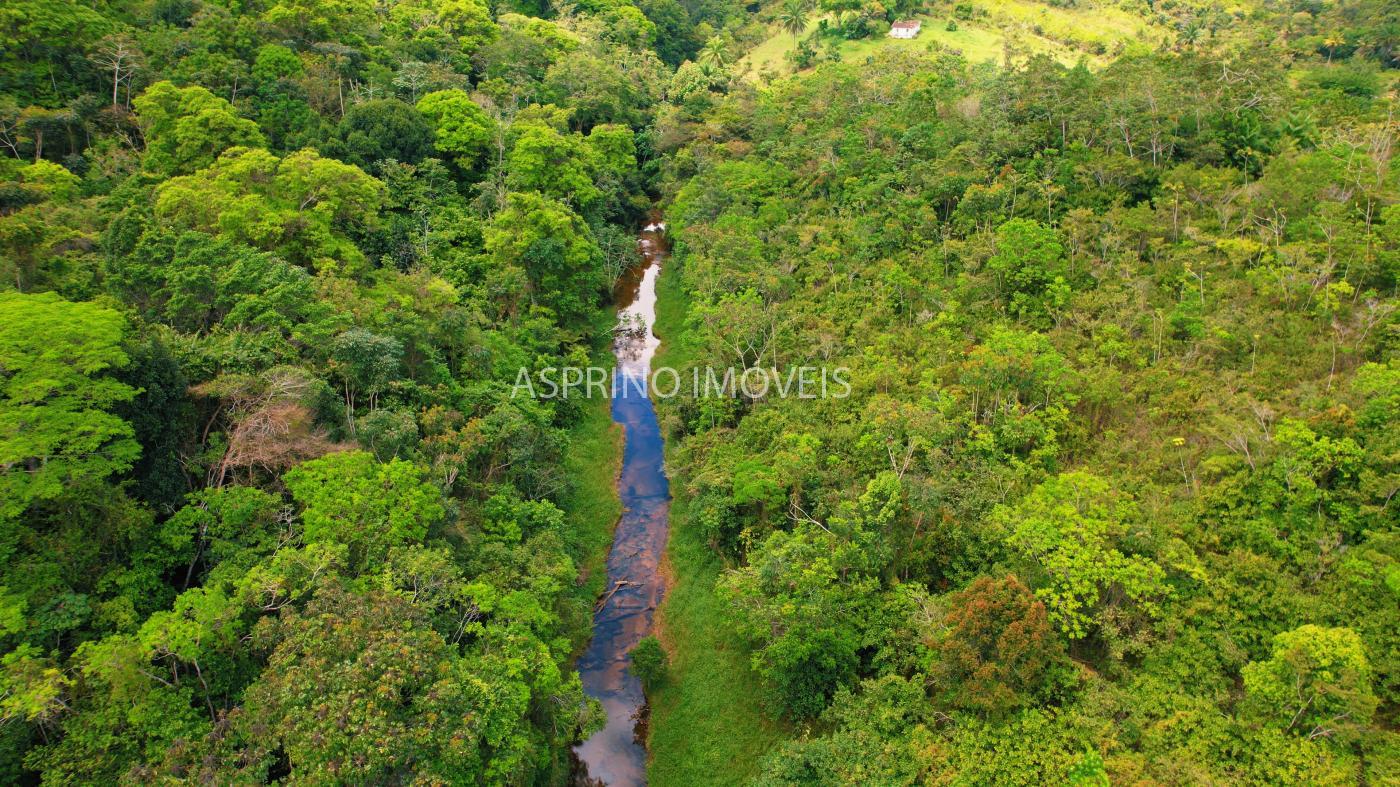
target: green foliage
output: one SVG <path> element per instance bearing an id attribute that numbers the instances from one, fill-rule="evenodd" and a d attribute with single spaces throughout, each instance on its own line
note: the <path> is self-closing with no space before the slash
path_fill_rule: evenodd
<path id="1" fill-rule="evenodd" d="M 412 413 L 402 410 L 376 409 L 355 420 L 355 431 L 363 446 L 369 450 L 381 461 L 408 457 L 419 442 L 418 424 Z"/>
<path id="2" fill-rule="evenodd" d="M 265 150 L 233 147 L 206 169 L 195 174 L 167 180 L 156 189 L 154 208 L 158 221 L 177 229 L 193 229 L 267 251 L 276 251 L 287 260 L 321 270 L 337 270 L 344 266 L 357 267 L 364 257 L 346 235 L 372 222 L 382 199 L 382 184 L 355 166 L 325 158 L 307 149 L 280 159 Z"/>
<path id="3" fill-rule="evenodd" d="M 437 759 L 436 752 L 416 752 L 408 740 L 410 719 L 447 709 L 419 703 L 433 695 L 433 664 L 443 656 L 444 642 L 414 618 L 412 608 L 403 602 L 373 595 L 363 600 L 331 596 L 321 606 L 335 615 L 319 614 L 314 606 L 309 617 L 284 621 L 273 639 L 279 643 L 271 658 L 269 676 L 252 689 L 244 710 L 250 730 L 265 726 L 273 740 L 259 745 L 271 750 L 271 742 L 283 746 L 292 767 L 304 774 L 339 772 L 336 762 L 353 763 L 352 778 L 375 779 L 394 771 L 412 754 Z M 353 733 L 319 719 L 353 718 L 361 721 Z M 385 669 L 371 673 L 355 667 L 360 658 L 380 662 Z M 390 752 L 378 742 L 395 739 L 400 743 Z M 327 709 L 329 714 L 312 713 L 313 706 Z M 460 711 L 449 716 L 462 720 Z"/>
<path id="4" fill-rule="evenodd" d="M 823 627 L 797 626 L 764 649 L 755 659 L 755 667 L 771 686 L 771 703 L 779 714 L 795 719 L 815 717 L 824 709 L 837 689 L 853 680 L 858 666 L 857 641 L 851 631 Z"/>
<path id="5" fill-rule="evenodd" d="M 544 531 L 559 533 L 564 529 L 564 513 L 549 501 L 522 500 L 513 488 L 507 487 L 488 498 L 483 507 L 483 529 L 488 538 L 501 540 L 510 543 L 517 543 L 526 537 L 532 537 Z"/>
<path id="6" fill-rule="evenodd" d="M 306 43 L 320 42 L 355 43 L 370 23 L 373 12 L 370 4 L 361 0 L 282 0 L 267 7 L 258 19 L 288 39 Z"/>
<path id="7" fill-rule="evenodd" d="M 999 226 L 996 235 L 996 253 L 987 262 L 988 268 L 996 274 L 1008 293 L 1008 308 L 1014 316 L 1034 322 L 1036 318 L 1056 315 L 1068 303 L 1069 289 L 1062 263 L 1064 250 L 1054 230 L 1033 220 L 1012 219 Z"/>
<path id="8" fill-rule="evenodd" d="M 146 139 L 145 165 L 148 169 L 165 176 L 188 174 L 211 165 L 221 152 L 236 146 L 260 146 L 265 143 L 256 123 L 238 116 L 227 101 L 198 86 L 180 88 L 169 82 L 163 81 L 153 85 L 133 102 Z"/>
<path id="9" fill-rule="evenodd" d="M 1336 90 L 1351 97 L 1372 98 L 1380 91 L 1380 76 L 1374 69 L 1361 65 L 1347 65 L 1330 67 L 1309 72 L 1305 77 L 1311 85 L 1323 90 Z"/>
<path id="10" fill-rule="evenodd" d="M 462 55 L 469 56 L 475 53 L 483 46 L 495 40 L 499 34 L 499 28 L 492 18 L 491 9 L 487 4 L 478 0 L 451 0 L 435 5 L 440 23 L 444 31 L 455 38 Z"/>
<path id="11" fill-rule="evenodd" d="M 695 54 L 702 42 L 698 41 L 688 8 L 675 0 L 643 0 L 638 6 L 647 19 L 654 24 L 656 31 L 655 49 L 659 58 L 669 67 L 676 68 Z"/>
<path id="12" fill-rule="evenodd" d="M 298 76 L 304 72 L 303 64 L 294 51 L 284 46 L 273 44 L 266 44 L 258 49 L 252 68 L 252 76 L 257 81 L 267 83 Z"/>
<path id="13" fill-rule="evenodd" d="M 944 783 L 1387 784 L 1400 774 L 1394 726 L 1400 694 L 1396 284 L 1400 279 L 1400 210 L 1391 146 L 1397 42 L 1394 2 L 1251 4 L 1240 14 L 1183 2 L 1077 8 L 1057 0 L 933 8 L 921 43 L 885 45 L 886 23 L 921 13 L 911 3 L 752 6 L 727 0 L 543 2 L 292 0 L 255 3 L 11 1 L 0 7 L 0 277 L 0 388 L 0 783 L 341 782 L 552 784 L 569 780 L 568 749 L 598 724 L 568 663 L 587 634 L 613 521 L 617 440 L 604 408 L 508 398 L 515 372 L 606 354 L 598 306 L 635 251 L 634 226 L 660 196 L 670 235 L 658 332 L 674 365 L 845 367 L 849 397 L 676 399 L 659 403 L 674 491 L 665 680 L 652 679 L 651 783 Z M 787 45 L 812 25 L 793 58 L 807 73 L 770 81 L 763 36 Z M 632 657 L 640 673 L 663 655 L 650 639 Z"/>
<path id="14" fill-rule="evenodd" d="M 692 643 L 737 637 L 770 698 L 769 727 L 747 720 L 743 745 L 788 738 L 759 769 L 769 783 L 1340 783 L 1395 774 L 1393 712 L 1395 471 L 1391 360 L 1395 347 L 1388 211 L 1398 197 L 1394 168 L 1354 141 L 1385 132 L 1389 100 L 1349 73 L 1324 86 L 1322 57 L 1234 47 L 1258 20 L 1242 20 L 1218 42 L 1201 33 L 1180 53 L 1135 48 L 1106 62 L 1070 68 L 1005 51 L 1010 67 L 969 66 L 950 52 L 869 47 L 864 57 L 774 81 L 755 73 L 742 85 L 718 77 L 726 43 L 673 77 L 671 110 L 658 121 L 674 275 L 688 302 L 671 333 L 692 366 L 846 366 L 852 382 L 846 399 L 672 399 L 660 404 L 674 446 L 667 470 L 687 499 L 677 531 L 728 566 L 709 601 L 692 588 L 662 609 Z M 706 763 L 707 773 L 657 764 L 658 784 L 748 773 L 713 754 L 741 749 L 696 709 L 720 719 L 715 657 L 689 662 L 679 645 L 672 683 L 655 698 L 652 735 L 668 758 Z M 779 716 L 842 703 L 895 676 L 915 686 L 911 703 L 862 705 L 873 719 L 922 703 L 928 713 L 882 737 L 824 718 L 809 729 L 783 728 Z M 1275 685 L 1307 686 L 1316 671 L 1331 713 L 1289 731 L 1295 707 L 1273 707 L 1257 687 L 1276 669 Z M 1273 640 L 1307 625 L 1351 631 L 1327 645 Z M 860 34 L 860 12 L 835 5 L 831 35 Z M 1351 26 L 1321 7 L 1288 24 Z M 973 35 L 989 10 L 965 7 L 957 35 Z M 1189 27 L 1180 5 L 1153 11 Z M 1221 70 L 1250 75 L 1228 86 L 1211 78 Z"/>
<path id="15" fill-rule="evenodd" d="M 667 680 L 669 660 L 658 639 L 652 635 L 643 638 L 629 652 L 631 670 L 638 677 L 646 691 L 650 692 Z"/>
<path id="16" fill-rule="evenodd" d="M 45 199 L 60 202 L 71 201 L 77 194 L 80 179 L 62 166 L 42 159 L 18 169 L 19 181 Z"/>
<path id="17" fill-rule="evenodd" d="M 318 316 L 323 310 L 316 304 L 313 282 L 306 272 L 268 253 L 263 253 L 230 239 L 213 237 L 201 232 L 148 232 L 131 254 L 112 261 L 109 267 L 113 285 L 134 303 L 143 306 L 144 315 L 195 334 L 221 328 L 232 330 L 272 331 L 288 337 L 295 327 Z"/>
<path id="18" fill-rule="evenodd" d="M 1102 756 L 1096 751 L 1088 749 L 1080 760 L 1073 765 L 1067 773 L 1067 784 L 1074 785 L 1078 787 L 1108 787 L 1111 783 L 1106 771 Z"/>
<path id="19" fill-rule="evenodd" d="M 163 513 L 173 511 L 181 505 L 188 488 L 186 472 L 179 458 L 180 452 L 193 437 L 196 429 L 196 414 L 188 392 L 189 382 L 178 361 L 163 342 L 152 340 L 144 342 L 128 342 L 128 351 L 131 361 L 119 375 L 121 380 L 139 391 L 134 398 L 117 409 L 117 413 L 132 426 L 135 439 L 141 444 L 141 455 L 131 469 L 136 482 L 131 490 L 136 497 L 145 501 L 154 509 Z"/>
<path id="20" fill-rule="evenodd" d="M 0 677 L 0 684 L 3 688 L 3 700 L 0 704 L 0 718 L 6 722 L 17 721 L 46 721 L 55 718 L 62 710 L 62 695 L 72 682 L 51 661 L 40 656 L 32 646 L 22 645 L 4 656 L 0 663 L 3 673 Z"/>
<path id="21" fill-rule="evenodd" d="M 26 762 L 30 769 L 48 774 L 50 778 L 60 777 L 76 781 L 115 783 L 126 777 L 130 764 L 146 757 L 159 757 L 165 748 L 204 734 L 209 725 L 207 711 L 201 713 L 192 706 L 193 693 L 189 688 L 170 690 L 163 687 L 135 695 L 119 693 L 108 702 L 92 709 L 65 724 L 66 736 L 58 744 L 33 750 Z M 101 680 L 97 674 L 91 674 L 88 679 Z"/>
<path id="22" fill-rule="evenodd" d="M 58 500 L 69 491 L 89 488 L 130 467 L 141 452 L 130 425 L 113 412 L 114 406 L 132 399 L 138 391 L 109 375 L 130 360 L 121 345 L 127 322 L 114 310 L 87 303 L 70 303 L 50 294 L 0 293 L 0 472 L 0 521 L 13 520 L 32 505 Z"/>
<path id="23" fill-rule="evenodd" d="M 592 325 L 608 283 L 596 237 L 607 237 L 611 262 L 625 262 L 644 193 L 637 130 L 648 126 L 666 76 L 652 51 L 656 28 L 635 5 L 598 4 L 560 25 L 473 0 L 376 5 L 358 0 L 290 0 L 247 7 L 163 1 L 94 10 L 73 2 L 7 4 L 0 17 L 0 279 L 0 364 L 0 729 L 0 783 L 87 783 L 323 781 L 549 784 L 568 779 L 568 748 L 598 725 L 599 704 L 585 699 L 570 663 L 573 646 L 587 638 L 595 579 L 609 540 L 616 440 L 589 424 L 587 470 L 604 469 L 583 501 L 566 466 L 580 408 L 507 398 L 518 367 L 576 362 L 605 349 Z M 510 160 L 524 130 L 543 124 L 555 137 L 528 140 Z M 536 203 L 509 197 L 513 177 Z"/>
<path id="24" fill-rule="evenodd" d="M 823 716 L 823 721 L 836 730 L 830 736 L 812 737 L 786 743 L 769 755 L 755 783 L 762 785 L 835 784 L 915 784 L 926 767 L 920 747 L 931 743 L 927 705 L 922 687 L 916 682 L 896 676 L 863 682 L 859 693 L 843 688 Z"/>
<path id="25" fill-rule="evenodd" d="M 566 205 L 536 193 L 513 193 L 508 195 L 506 209 L 500 212 L 483 232 L 485 247 L 493 262 L 502 269 L 520 271 L 527 277 L 531 299 L 551 308 L 566 322 L 576 321 L 589 314 L 606 282 L 603 277 L 601 253 L 588 226 L 581 217 Z"/>
<path id="26" fill-rule="evenodd" d="M 347 768 L 357 778 L 379 780 L 406 767 L 440 781 L 499 781 L 527 766 L 538 752 L 526 718 L 533 703 L 551 696 L 582 705 L 578 684 L 561 681 L 537 646 L 520 637 L 508 640 L 514 654 L 457 656 L 451 643 L 431 627 L 424 607 L 398 592 L 375 591 L 359 594 L 333 588 L 319 594 L 303 613 L 268 621 L 255 632 L 258 642 L 273 646 L 268 672 L 249 688 L 245 705 L 230 715 L 226 730 L 195 745 L 172 747 L 157 773 L 196 773 L 213 780 L 262 778 L 281 756 L 299 773 L 346 776 Z M 346 717 L 360 720 L 352 729 L 341 723 Z M 364 669 L 366 661 L 381 665 L 384 669 Z M 381 742 L 393 739 L 398 744 L 387 748 Z"/>
<path id="27" fill-rule="evenodd" d="M 1350 629 L 1305 625 L 1274 637 L 1272 658 L 1246 665 L 1242 671 L 1246 695 L 1272 723 L 1282 725 L 1287 731 L 1309 738 L 1345 739 L 1369 722 L 1377 702 L 1372 690 L 1372 673 L 1361 639 Z"/>
<path id="28" fill-rule="evenodd" d="M 1154 617 L 1160 614 L 1159 601 L 1166 591 L 1164 570 L 1148 556 L 1124 553 L 1117 547 L 1129 533 L 1138 511 L 1130 497 L 1116 493 L 1105 479 L 1080 472 L 1061 474 L 1037 486 L 1013 508 L 999 508 L 994 516 L 1006 531 L 1007 545 L 1037 568 L 1044 580 L 1036 590 L 1055 625 L 1073 639 L 1085 638 L 1096 628 L 1107 636 L 1114 625 L 1124 625 L 1119 615 Z"/>
<path id="29" fill-rule="evenodd" d="M 512 190 L 526 192 L 533 191 L 553 200 L 564 201 L 581 210 L 592 204 L 600 195 L 592 180 L 588 151 L 577 138 L 563 135 L 548 126 L 531 124 L 520 131 L 509 156 L 507 183 Z"/>
<path id="30" fill-rule="evenodd" d="M 432 124 L 436 149 L 441 152 L 453 156 L 459 166 L 468 171 L 473 170 L 486 153 L 495 133 L 495 125 L 488 115 L 474 102 L 466 92 L 459 90 L 444 90 L 427 94 L 418 101 L 417 110 Z"/>
<path id="31" fill-rule="evenodd" d="M 735 609 L 737 630 L 756 647 L 752 662 L 770 688 L 770 701 L 777 712 L 797 720 L 818 716 L 838 689 L 854 680 L 859 663 L 858 652 L 865 642 L 883 564 L 880 555 L 871 552 L 874 529 L 885 525 L 884 516 L 889 509 L 879 503 L 881 480 L 875 480 L 862 502 L 862 508 L 843 524 L 841 535 L 820 526 L 803 526 L 794 530 L 773 532 L 749 557 L 749 565 L 727 572 L 720 582 L 720 593 Z"/>
<path id="32" fill-rule="evenodd" d="M 0 40 L 0 49 L 5 52 L 0 82 L 6 92 L 15 92 L 29 100 L 53 106 L 76 95 L 79 86 L 66 79 L 60 82 L 48 68 L 55 62 L 87 68 L 77 53 L 94 45 L 114 28 L 113 22 L 99 10 L 74 0 L 24 0 L 5 5 L 2 20 L 5 32 Z"/>
<path id="33" fill-rule="evenodd" d="M 378 171 L 381 161 L 390 160 L 406 163 L 417 163 L 432 153 L 433 130 L 420 112 L 411 105 L 392 99 L 377 99 L 354 105 L 346 112 L 337 129 L 341 146 L 333 148 L 346 161 L 367 170 Z"/>
<path id="34" fill-rule="evenodd" d="M 336 453 L 298 466 L 284 474 L 284 481 L 302 510 L 304 537 L 308 542 L 328 542 L 348 546 L 351 567 L 362 570 L 379 564 L 393 546 L 422 541 L 429 531 L 441 523 L 445 514 L 439 491 L 423 479 L 422 471 L 412 463 L 395 459 L 383 464 L 366 452 L 351 451 Z"/>
<path id="35" fill-rule="evenodd" d="M 400 374 L 404 347 L 395 337 L 379 335 L 362 328 L 352 328 L 334 339 L 330 348 L 331 366 L 342 380 L 344 386 L 347 416 L 353 416 L 359 393 L 365 394 L 372 411 L 377 403 L 377 398 Z"/>
<path id="36" fill-rule="evenodd" d="M 630 127 L 616 124 L 600 124 L 592 128 L 585 140 L 586 145 L 593 155 L 595 164 L 600 174 L 616 179 L 624 178 L 637 169 L 636 148 L 636 136 Z"/>
<path id="37" fill-rule="evenodd" d="M 282 534 L 277 526 L 283 509 L 279 499 L 260 489 L 234 486 L 208 489 L 191 496 L 191 503 L 172 516 L 164 530 L 171 535 L 172 543 L 196 553 L 191 557 L 212 570 L 232 563 L 242 569 L 250 568 L 251 559 L 268 553 Z"/>

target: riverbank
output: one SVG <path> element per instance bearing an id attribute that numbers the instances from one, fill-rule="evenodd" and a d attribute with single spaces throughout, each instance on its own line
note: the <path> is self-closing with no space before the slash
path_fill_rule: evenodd
<path id="1" fill-rule="evenodd" d="M 606 714 L 606 725 L 575 747 L 581 777 L 614 787 L 641 787 L 646 784 L 646 754 L 643 727 L 645 701 L 641 681 L 629 671 L 631 649 L 650 632 L 654 614 L 665 592 L 658 570 L 668 537 L 669 484 L 664 471 L 664 445 L 654 405 L 645 390 L 652 355 L 659 343 L 650 327 L 655 319 L 655 287 L 666 256 L 662 225 L 649 223 L 637 240 L 643 263 L 623 276 L 615 288 L 618 325 L 628 329 L 616 331 L 613 347 L 616 369 L 610 416 L 625 429 L 622 465 L 616 486 L 622 509 L 606 562 L 607 589 L 595 606 L 592 639 L 576 663 L 585 694 L 599 701 Z"/>
<path id="2" fill-rule="evenodd" d="M 605 398 L 586 399 L 584 415 L 571 431 L 568 455 L 565 462 L 567 477 L 576 480 L 573 489 L 563 502 L 572 552 L 579 560 L 579 574 L 577 586 L 571 595 L 584 613 L 585 622 L 575 645 L 580 652 L 591 636 L 591 607 L 603 592 L 606 581 L 605 562 L 622 509 L 616 485 L 621 466 L 623 450 L 623 430 L 610 418 L 610 401 Z"/>
<path id="3" fill-rule="evenodd" d="M 667 441 L 667 469 L 673 473 L 673 497 L 670 514 L 670 537 L 666 552 L 667 594 L 657 616 L 657 631 L 670 659 L 668 680 L 648 697 L 651 705 L 648 776 L 651 787 L 687 787 L 698 784 L 739 784 L 756 773 L 758 762 L 787 732 L 762 714 L 757 703 L 760 687 L 749 665 L 749 652 L 736 642 L 727 625 L 724 609 L 713 588 L 724 566 L 689 520 L 683 479 L 675 478 L 677 445 Z M 689 305 L 674 257 L 669 271 L 659 279 L 656 331 L 662 342 L 655 365 L 682 368 L 694 353 L 685 343 L 684 324 Z"/>

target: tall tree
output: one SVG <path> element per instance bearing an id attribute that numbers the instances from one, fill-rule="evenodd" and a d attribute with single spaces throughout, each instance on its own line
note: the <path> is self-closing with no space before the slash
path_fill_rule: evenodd
<path id="1" fill-rule="evenodd" d="M 0 293 L 0 520 L 18 517 L 27 507 L 103 481 L 131 466 L 141 452 L 131 426 L 111 411 L 137 395 L 137 391 L 110 375 L 129 362 L 122 345 L 127 322 L 116 311 L 89 303 L 71 303 L 51 294 Z"/>

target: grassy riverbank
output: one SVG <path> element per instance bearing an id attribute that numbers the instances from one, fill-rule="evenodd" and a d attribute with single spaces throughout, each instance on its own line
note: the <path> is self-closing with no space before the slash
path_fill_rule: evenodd
<path id="1" fill-rule="evenodd" d="M 651 759 L 647 773 L 653 787 L 737 784 L 754 774 L 759 759 L 782 737 L 783 730 L 763 715 L 758 708 L 759 687 L 749 665 L 749 652 L 737 644 L 728 628 L 724 610 L 713 589 L 723 566 L 688 519 L 686 495 L 673 470 L 676 446 L 668 442 L 667 449 L 672 497 L 667 564 L 670 586 L 658 617 L 659 633 L 672 662 L 667 683 L 653 693 L 649 746 Z M 688 302 L 676 272 L 664 270 L 658 284 L 658 316 L 656 330 L 663 342 L 653 366 L 682 367 L 691 353 L 684 340 L 683 328 Z"/>
<path id="2" fill-rule="evenodd" d="M 575 591 L 577 603 L 590 610 L 606 584 L 606 559 L 622 509 L 617 488 L 617 480 L 622 460 L 624 441 L 623 429 L 611 419 L 611 401 L 606 396 L 587 399 L 583 417 L 571 431 L 570 448 L 565 463 L 565 472 L 575 482 L 569 496 L 563 501 L 572 553 L 579 562 L 579 584 Z M 599 354 L 598 363 L 611 368 L 611 349 L 606 346 Z M 587 622 L 581 632 L 582 640 L 577 646 L 583 648 L 591 634 L 591 626 Z"/>

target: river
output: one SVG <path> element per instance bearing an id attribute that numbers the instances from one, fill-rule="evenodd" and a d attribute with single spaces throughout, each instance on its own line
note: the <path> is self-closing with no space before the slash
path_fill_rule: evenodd
<path id="1" fill-rule="evenodd" d="M 613 346 L 616 359 L 611 406 L 612 419 L 623 427 L 625 444 L 618 489 L 623 509 L 607 561 L 607 589 L 594 615 L 592 641 L 577 663 L 585 694 L 599 700 L 607 713 L 607 726 L 574 749 L 580 764 L 579 784 L 619 786 L 646 785 L 645 725 L 637 726 L 646 704 L 640 681 L 628 668 L 630 648 L 650 632 L 654 612 L 662 600 L 664 585 L 659 569 L 667 539 L 670 493 L 664 466 L 663 442 L 652 400 L 647 396 L 645 385 L 659 340 L 653 332 L 656 310 L 656 284 L 666 252 L 663 224 L 655 221 L 642 230 L 638 240 L 642 263 L 622 277 L 617 286 L 618 325 Z"/>

